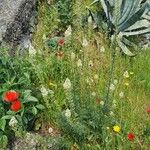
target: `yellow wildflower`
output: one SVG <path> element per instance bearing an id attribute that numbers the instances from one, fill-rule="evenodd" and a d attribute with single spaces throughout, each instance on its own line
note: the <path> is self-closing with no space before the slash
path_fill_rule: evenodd
<path id="1" fill-rule="evenodd" d="M 127 82 L 126 81 L 124 85 L 126 86 L 129 86 L 129 83 Z"/>
<path id="2" fill-rule="evenodd" d="M 133 75 L 134 73 L 135 72 L 130 72 L 130 75 Z"/>
<path id="3" fill-rule="evenodd" d="M 116 125 L 114 126 L 113 127 L 113 131 L 116 131 L 114 132 L 119 133 L 121 129 L 120 128 L 120 127 Z"/>

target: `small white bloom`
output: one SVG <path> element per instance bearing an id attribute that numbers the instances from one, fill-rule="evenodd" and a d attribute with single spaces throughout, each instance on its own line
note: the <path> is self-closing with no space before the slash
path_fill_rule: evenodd
<path id="1" fill-rule="evenodd" d="M 70 25 L 65 32 L 65 38 L 66 38 L 70 37 L 72 33 L 72 29 Z"/>
<path id="2" fill-rule="evenodd" d="M 69 78 L 66 78 L 65 83 L 64 81 L 63 87 L 66 91 L 67 90 L 71 88 L 71 82 Z"/>
<path id="3" fill-rule="evenodd" d="M 125 71 L 123 75 L 125 79 L 126 78 L 129 78 L 129 74 L 128 71 Z"/>
<path id="4" fill-rule="evenodd" d="M 93 67 L 94 66 L 92 60 L 90 60 L 88 65 L 89 67 Z"/>
<path id="5" fill-rule="evenodd" d="M 32 56 L 36 54 L 36 51 L 32 45 L 30 43 L 29 48 L 29 55 Z"/>
<path id="6" fill-rule="evenodd" d="M 80 67 L 82 67 L 82 62 L 80 58 L 77 62 L 77 66 Z"/>
<path id="7" fill-rule="evenodd" d="M 74 61 L 76 57 L 75 53 L 72 52 L 71 55 L 71 60 Z"/>
<path id="8" fill-rule="evenodd" d="M 96 96 L 96 92 L 92 92 L 91 96 L 92 95 L 94 98 Z"/>
<path id="9" fill-rule="evenodd" d="M 110 85 L 110 90 L 113 92 L 115 89 L 115 85 L 113 84 Z"/>
<path id="10" fill-rule="evenodd" d="M 48 130 L 48 133 L 52 133 L 53 132 L 53 128 L 50 127 Z"/>
<path id="11" fill-rule="evenodd" d="M 110 112 L 110 116 L 114 116 L 114 114 L 111 110 Z"/>
<path id="12" fill-rule="evenodd" d="M 95 81 L 96 80 L 100 77 L 96 74 L 94 76 Z"/>
<path id="13" fill-rule="evenodd" d="M 124 96 L 124 92 L 120 92 L 119 95 L 120 98 L 123 98 Z"/>
<path id="14" fill-rule="evenodd" d="M 105 128 L 108 130 L 111 128 L 107 127 Z"/>
<path id="15" fill-rule="evenodd" d="M 104 106 L 102 105 L 104 105 L 104 101 L 100 101 L 100 105 Z"/>
<path id="16" fill-rule="evenodd" d="M 116 78 L 114 81 L 115 86 L 116 85 L 118 84 L 118 80 Z"/>
<path id="17" fill-rule="evenodd" d="M 100 50 L 100 52 L 105 52 L 105 49 L 103 45 Z"/>
<path id="18" fill-rule="evenodd" d="M 88 46 L 88 42 L 84 37 L 82 44 L 83 48 L 84 47 Z"/>
<path id="19" fill-rule="evenodd" d="M 43 97 L 46 97 L 48 95 L 49 91 L 50 90 L 47 90 L 43 85 L 40 90 Z"/>
<path id="20" fill-rule="evenodd" d="M 71 117 L 71 111 L 68 109 L 66 109 L 65 114 L 66 117 L 69 118 Z"/>
<path id="21" fill-rule="evenodd" d="M 13 127 L 18 123 L 17 119 L 13 116 L 9 122 L 9 126 Z"/>
<path id="22" fill-rule="evenodd" d="M 45 40 L 46 42 L 46 38 L 47 39 L 45 34 L 44 33 L 42 38 L 44 42 Z"/>
<path id="23" fill-rule="evenodd" d="M 93 21 L 92 22 L 92 17 L 90 15 L 88 18 L 88 24 L 91 25 Z"/>

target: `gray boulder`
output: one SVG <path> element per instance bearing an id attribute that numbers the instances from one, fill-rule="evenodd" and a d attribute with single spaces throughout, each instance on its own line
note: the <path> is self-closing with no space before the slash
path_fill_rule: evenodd
<path id="1" fill-rule="evenodd" d="M 32 18 L 33 20 L 34 13 L 35 15 L 36 5 L 36 0 L 0 0 L 0 41 L 4 41 L 7 43 L 8 43 L 13 46 L 15 45 L 15 46 L 19 44 L 25 37 L 29 37 L 30 33 L 29 27 L 30 29 L 30 23 L 34 21 L 31 21 Z"/>

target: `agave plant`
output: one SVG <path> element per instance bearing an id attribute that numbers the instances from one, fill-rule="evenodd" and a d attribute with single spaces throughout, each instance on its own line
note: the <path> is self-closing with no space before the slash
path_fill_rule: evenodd
<path id="1" fill-rule="evenodd" d="M 94 0 L 92 4 L 90 5 L 93 5 L 97 3 L 100 3 L 105 13 L 107 20 L 107 24 L 109 31 L 112 31 L 109 33 L 114 33 L 110 36 L 114 35 L 116 36 L 117 42 L 119 46 L 123 51 L 126 54 L 130 56 L 134 56 L 134 55 L 128 48 L 128 46 L 134 46 L 136 45 L 132 42 L 128 40 L 129 35 L 130 36 L 139 35 L 143 34 L 150 33 L 150 1 L 148 0 Z M 89 14 L 90 14 L 95 22 L 97 23 L 98 22 L 98 18 L 95 17 L 95 16 L 89 8 Z"/>

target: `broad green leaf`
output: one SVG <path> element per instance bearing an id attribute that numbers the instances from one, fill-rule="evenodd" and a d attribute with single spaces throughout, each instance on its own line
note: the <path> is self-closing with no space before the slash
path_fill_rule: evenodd
<path id="1" fill-rule="evenodd" d="M 35 115 L 37 115 L 38 111 L 36 107 L 32 107 L 32 113 Z"/>
<path id="2" fill-rule="evenodd" d="M 45 108 L 42 104 L 38 104 L 37 106 L 36 104 L 36 108 L 38 108 L 40 110 L 46 109 Z"/>
<path id="3" fill-rule="evenodd" d="M 0 121 L 0 128 L 3 132 L 5 130 L 6 122 L 6 120 L 1 118 Z"/>
<path id="4" fill-rule="evenodd" d="M 6 115 L 1 118 L 3 119 L 11 119 L 12 117 L 12 115 Z"/>
<path id="5" fill-rule="evenodd" d="M 5 149 L 8 143 L 8 139 L 6 135 L 2 135 L 0 138 L 0 148 Z"/>
<path id="6" fill-rule="evenodd" d="M 26 97 L 24 101 L 23 102 L 23 103 L 34 102 L 38 102 L 38 99 L 32 96 L 27 96 L 29 97 Z"/>

